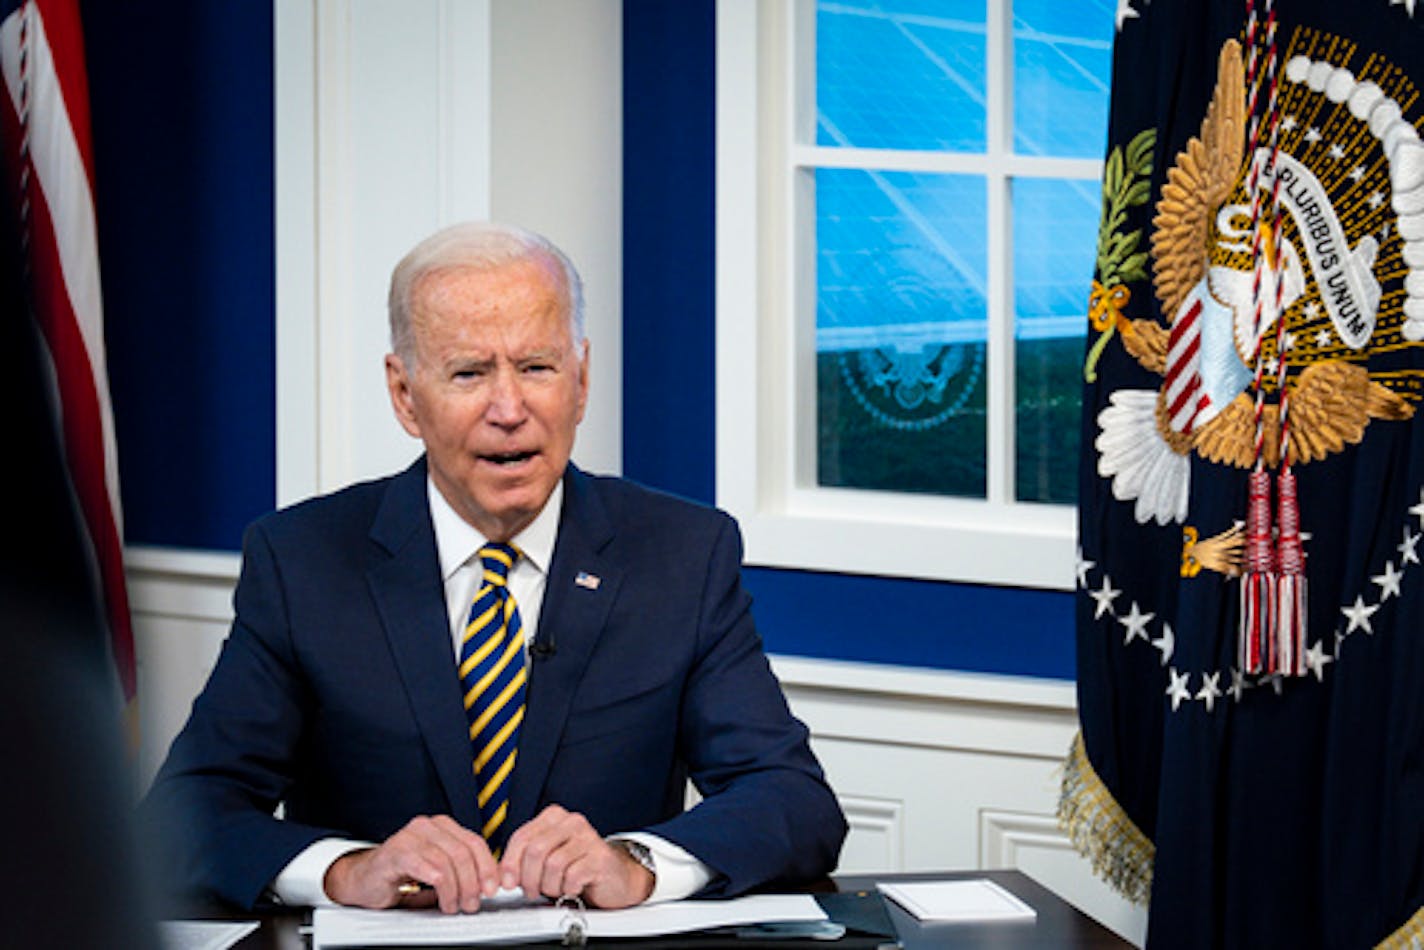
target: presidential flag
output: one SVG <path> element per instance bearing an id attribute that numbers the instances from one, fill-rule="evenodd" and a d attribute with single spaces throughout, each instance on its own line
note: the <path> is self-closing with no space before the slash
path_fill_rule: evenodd
<path id="1" fill-rule="evenodd" d="M 1424 942 L 1424 400 L 1424 15 L 1413 0 L 1203 2 L 1199 0 L 1119 0 L 1111 113 L 1084 376 L 1077 617 L 1080 732 L 1067 759 L 1059 818 L 1101 875 L 1149 910 L 1149 947 L 1412 947 Z"/>
<path id="2" fill-rule="evenodd" d="M 66 485 L 53 487 L 77 501 L 87 551 L 101 599 L 112 666 L 132 723 L 136 694 L 135 656 L 123 570 L 117 456 L 106 366 L 94 202 L 94 170 L 81 25 L 75 0 L 30 0 L 0 5 L 0 60 L 6 93 L 0 119 L 0 137 L 4 145 L 8 219 L 17 250 L 21 303 L 3 319 L 34 321 L 39 342 L 43 390 L 28 395 L 32 405 L 50 404 L 59 434 Z M 43 547 L 45 540 L 25 533 L 6 540 L 22 553 L 28 545 Z M 33 499 L 13 498 L 15 505 L 33 504 Z"/>

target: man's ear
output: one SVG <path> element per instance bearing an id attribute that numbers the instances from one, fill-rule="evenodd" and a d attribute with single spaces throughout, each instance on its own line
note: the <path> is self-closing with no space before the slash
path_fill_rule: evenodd
<path id="1" fill-rule="evenodd" d="M 590 344 L 586 338 L 581 345 L 582 352 L 579 361 L 579 372 L 578 387 L 579 387 L 577 419 L 580 423 L 583 419 L 587 402 L 589 387 L 589 360 Z"/>
<path id="2" fill-rule="evenodd" d="M 388 391 L 396 418 L 408 434 L 416 438 L 422 438 L 408 370 L 400 356 L 391 353 L 386 355 L 384 362 Z"/>

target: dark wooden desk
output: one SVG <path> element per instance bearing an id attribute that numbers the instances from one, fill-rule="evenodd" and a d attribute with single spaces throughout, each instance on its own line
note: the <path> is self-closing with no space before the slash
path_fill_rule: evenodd
<path id="1" fill-rule="evenodd" d="M 872 876 L 837 876 L 834 881 L 841 892 L 874 890 L 875 881 L 953 880 L 986 878 L 995 882 L 1034 908 L 1038 918 L 1031 924 L 1000 923 L 918 925 L 910 915 L 889 901 L 884 902 L 906 950 L 917 950 L 921 947 L 1005 949 L 1103 950 L 1133 946 L 1020 871 L 970 871 L 914 874 L 907 873 Z"/>
<path id="2" fill-rule="evenodd" d="M 1033 924 L 962 924 L 917 926 L 911 917 L 887 901 L 885 921 L 898 926 L 905 950 L 918 950 L 923 947 L 1048 950 L 1109 950 L 1131 945 L 1017 870 L 936 873 L 838 876 L 813 891 L 829 895 L 827 904 L 874 910 L 875 882 L 988 878 L 1004 887 L 1034 908 L 1038 916 Z M 190 915 L 209 919 L 260 920 L 261 928 L 238 943 L 238 950 L 310 950 L 310 939 L 305 929 L 310 913 L 299 909 L 277 909 L 256 913 L 229 912 L 218 908 L 205 908 Z M 591 947 L 675 948 L 750 947 L 757 943 L 726 934 L 695 934 L 672 938 L 621 941 L 593 940 Z M 840 942 L 782 940 L 761 944 L 792 950 L 803 948 L 864 948 L 895 944 L 894 936 L 858 936 L 852 931 Z M 865 901 L 855 901 L 856 895 L 864 895 Z"/>

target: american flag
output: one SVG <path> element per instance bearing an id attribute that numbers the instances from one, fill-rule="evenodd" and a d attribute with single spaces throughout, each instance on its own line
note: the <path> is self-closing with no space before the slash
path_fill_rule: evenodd
<path id="1" fill-rule="evenodd" d="M 135 654 L 123 568 L 118 463 L 106 364 L 94 197 L 94 165 L 81 22 L 76 0 L 12 0 L 0 4 L 0 61 L 6 90 L 0 127 L 5 153 L 7 179 L 17 211 L 28 305 L 47 352 L 63 452 L 99 579 L 114 668 L 124 701 L 132 714 L 137 694 Z"/>

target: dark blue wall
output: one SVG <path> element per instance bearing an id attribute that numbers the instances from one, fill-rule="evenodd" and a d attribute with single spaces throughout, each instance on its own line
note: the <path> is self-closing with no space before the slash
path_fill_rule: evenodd
<path id="1" fill-rule="evenodd" d="M 270 4 L 175 0 L 134 4 L 93 1 L 82 4 L 89 72 L 96 167 L 96 199 L 110 379 L 118 442 L 126 543 L 235 550 L 246 522 L 273 507 L 275 491 L 275 281 L 274 273 L 272 20 Z"/>
<path id="2" fill-rule="evenodd" d="M 624 471 L 630 478 L 709 503 L 715 498 L 714 248 L 715 12 L 713 0 L 624 0 Z M 746 571 L 760 628 L 770 651 L 790 654 L 1036 676 L 1073 678 L 1073 597 L 1068 593 L 769 569 Z"/>

